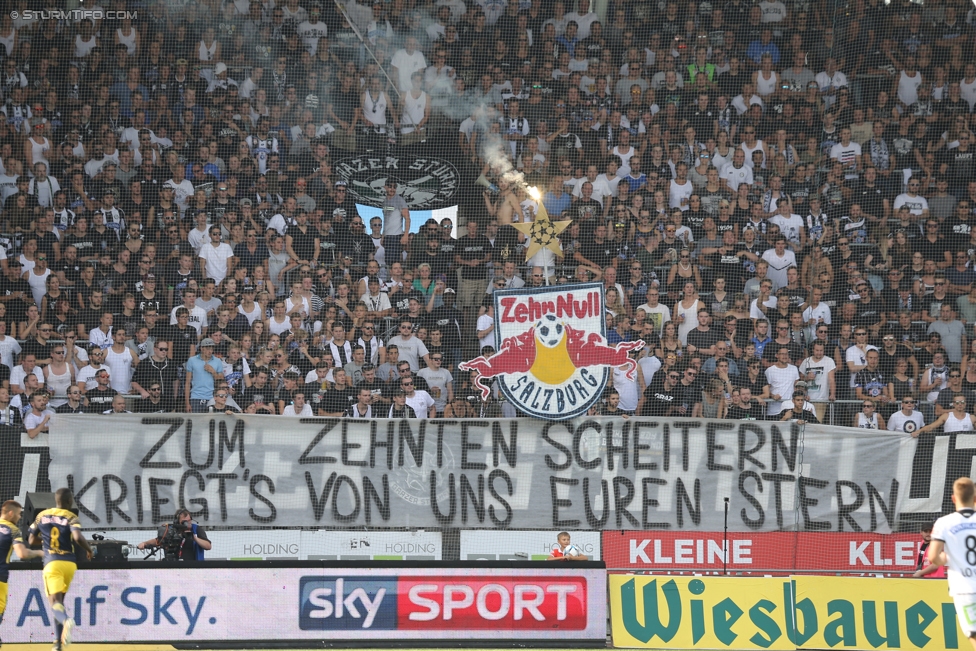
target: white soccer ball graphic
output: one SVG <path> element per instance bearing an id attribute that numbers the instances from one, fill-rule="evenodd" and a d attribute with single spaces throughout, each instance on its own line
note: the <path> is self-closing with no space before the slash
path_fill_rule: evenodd
<path id="1" fill-rule="evenodd" d="M 564 324 L 553 315 L 547 315 L 537 321 L 534 327 L 537 340 L 545 347 L 554 348 L 559 344 L 563 337 L 565 330 Z"/>
<path id="2" fill-rule="evenodd" d="M 563 552 L 564 556 L 570 557 L 582 555 L 582 551 L 578 546 L 574 544 L 570 544 Z"/>

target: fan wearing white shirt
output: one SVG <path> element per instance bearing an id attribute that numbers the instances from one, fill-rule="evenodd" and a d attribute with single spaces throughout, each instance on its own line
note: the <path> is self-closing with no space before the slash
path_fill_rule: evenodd
<path id="1" fill-rule="evenodd" d="M 25 383 L 25 378 L 29 375 L 34 375 L 37 379 L 40 385 L 44 385 L 44 376 L 41 368 L 36 365 L 36 356 L 32 353 L 27 353 L 22 356 L 21 364 L 16 366 L 11 370 L 10 379 L 10 392 L 15 394 L 24 392 L 26 388 Z"/>
<path id="2" fill-rule="evenodd" d="M 788 285 L 787 269 L 797 266 L 795 254 L 786 248 L 786 238 L 780 235 L 776 240 L 773 248 L 764 252 L 761 259 L 768 263 L 768 277 L 774 282 L 777 287 L 783 287 Z"/>
<path id="3" fill-rule="evenodd" d="M 398 50 L 393 56 L 390 63 L 392 70 L 391 77 L 398 82 L 401 92 L 405 93 L 411 90 L 412 85 L 410 80 L 413 72 L 419 71 L 423 72 L 428 65 L 422 52 L 418 48 L 418 40 L 411 36 L 406 39 L 404 49 Z"/>
<path id="4" fill-rule="evenodd" d="M 297 391 L 292 396 L 292 403 L 284 407 L 281 415 L 287 417 L 297 417 L 310 418 L 314 415 L 310 405 L 305 402 L 305 394 L 301 391 Z"/>
<path id="5" fill-rule="evenodd" d="M 764 0 L 758 4 L 762 12 L 762 23 L 782 23 L 787 20 L 788 14 L 787 6 L 780 0 Z"/>
<path id="6" fill-rule="evenodd" d="M 202 245 L 199 251 L 200 264 L 201 270 L 205 277 L 212 279 L 219 285 L 230 272 L 230 259 L 234 257 L 234 252 L 230 245 L 221 241 L 222 233 L 219 226 L 215 226 L 210 229 L 210 243 Z"/>
<path id="7" fill-rule="evenodd" d="M 597 176 L 597 183 L 602 182 L 609 188 L 610 192 L 609 196 L 614 197 L 618 197 L 618 186 L 621 179 L 617 174 L 619 160 L 614 157 L 610 157 L 606 164 L 606 172 Z"/>
<path id="8" fill-rule="evenodd" d="M 676 208 L 686 212 L 690 207 L 689 202 L 690 198 L 694 191 L 693 184 L 687 179 L 688 167 L 683 161 L 676 165 L 676 178 L 669 180 L 669 207 Z"/>
<path id="9" fill-rule="evenodd" d="M 848 80 L 845 74 L 836 69 L 836 61 L 834 57 L 828 57 L 825 61 L 825 70 L 814 77 L 824 97 L 825 109 L 829 109 L 835 100 L 837 88 L 848 86 Z"/>
<path id="10" fill-rule="evenodd" d="M 830 152 L 830 158 L 837 161 L 841 162 L 844 168 L 846 179 L 856 179 L 862 169 L 862 147 L 857 143 L 851 141 L 851 130 L 848 126 L 840 129 L 840 142 L 832 146 Z"/>
<path id="11" fill-rule="evenodd" d="M 177 311 L 181 307 L 185 307 L 189 312 L 188 325 L 194 328 L 197 332 L 198 337 L 202 334 L 202 330 L 209 325 L 205 310 L 196 305 L 196 301 L 197 295 L 195 290 L 188 288 L 183 290 L 183 305 L 174 306 L 171 312 L 170 325 L 177 325 Z"/>
<path id="12" fill-rule="evenodd" d="M 799 215 L 792 212 L 790 201 L 781 199 L 777 205 L 777 213 L 770 218 L 770 222 L 779 226 L 782 234 L 788 241 L 801 249 L 806 245 L 806 236 L 803 218 Z"/>
<path id="13" fill-rule="evenodd" d="M 39 205 L 43 207 L 49 207 L 53 205 L 53 200 L 54 194 L 60 191 L 61 187 L 57 179 L 47 175 L 48 169 L 46 163 L 41 162 L 34 164 L 34 178 L 30 180 L 28 187 L 28 194 L 35 197 Z"/>
<path id="14" fill-rule="evenodd" d="M 362 295 L 361 302 L 366 306 L 371 318 L 377 319 L 386 317 L 392 310 L 392 306 L 388 294 L 380 291 L 380 282 L 378 278 L 374 276 L 369 278 L 367 282 L 367 292 Z"/>
<path id="15" fill-rule="evenodd" d="M 754 181 L 752 169 L 745 164 L 745 152 L 740 148 L 736 148 L 733 155 L 733 160 L 724 167 L 720 173 L 720 178 L 725 181 L 730 191 L 735 193 L 740 184 L 752 185 Z"/>
<path id="16" fill-rule="evenodd" d="M 795 383 L 800 377 L 797 367 L 790 363 L 790 357 L 789 348 L 781 345 L 776 352 L 776 363 L 766 369 L 765 376 L 770 385 L 770 395 L 773 401 L 768 404 L 768 415 L 773 416 L 780 414 L 784 407 L 783 402 L 785 396 L 792 396 Z M 777 346 L 774 341 L 766 345 Z"/>
<path id="17" fill-rule="evenodd" d="M 902 396 L 901 403 L 902 409 L 893 413 L 889 418 L 887 422 L 887 429 L 890 431 L 896 431 L 910 434 L 914 437 L 918 437 L 918 430 L 925 426 L 924 418 L 921 412 L 915 410 L 915 399 L 913 395 Z"/>
<path id="18" fill-rule="evenodd" d="M 189 231 L 187 235 L 187 241 L 197 254 L 199 255 L 200 250 L 204 245 L 210 241 L 209 234 L 209 226 L 207 222 L 207 213 L 201 209 L 193 216 L 194 224 L 194 228 Z"/>
<path id="19" fill-rule="evenodd" d="M 239 86 L 239 97 L 246 99 L 251 99 L 252 94 L 260 87 L 260 84 L 263 77 L 263 68 L 259 66 L 251 67 L 251 72 L 247 79 Z"/>
<path id="20" fill-rule="evenodd" d="M 750 82 L 745 82 L 742 87 L 742 93 L 733 98 L 730 103 L 740 116 L 748 112 L 751 105 L 757 105 L 764 107 L 763 101 L 758 95 L 754 94 L 754 85 Z"/>
<path id="21" fill-rule="evenodd" d="M 590 0 L 579 0 L 578 11 L 567 13 L 565 17 L 567 21 L 573 21 L 578 25 L 577 37 L 581 41 L 589 37 L 591 29 L 593 23 L 599 21 L 598 15 L 594 12 L 590 11 Z"/>
<path id="22" fill-rule="evenodd" d="M 812 341 L 815 337 L 816 328 L 821 324 L 825 324 L 829 326 L 831 323 L 831 310 L 829 306 L 822 302 L 823 289 L 815 286 L 811 291 L 810 300 L 808 306 L 803 313 L 803 320 L 806 327 L 807 338 Z"/>
<path id="23" fill-rule="evenodd" d="M 309 10 L 307 19 L 298 25 L 297 32 L 306 50 L 314 57 L 317 51 L 319 39 L 326 37 L 328 32 L 327 25 L 321 19 L 321 8 L 317 5 L 313 5 Z"/>

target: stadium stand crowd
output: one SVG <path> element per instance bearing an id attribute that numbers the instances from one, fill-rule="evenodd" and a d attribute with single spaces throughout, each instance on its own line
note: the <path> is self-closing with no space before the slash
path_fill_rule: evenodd
<path id="1" fill-rule="evenodd" d="M 796 420 L 914 431 L 976 398 L 976 211 L 974 11 L 966 2 L 790 1 L 617 2 L 510 0 L 314 4 L 305 0 L 85 3 L 134 14 L 118 21 L 45 17 L 32 0 L 14 0 L 0 13 L 0 184 L 4 235 L 0 243 L 0 419 L 41 433 L 55 413 L 246 412 L 286 416 L 427 417 L 519 416 L 497 393 L 484 402 L 458 363 L 493 351 L 493 290 L 598 281 L 605 285 L 609 343 L 644 339 L 635 380 L 617 368 L 598 414 Z M 410 232 L 406 187 L 394 180 L 377 191 L 383 216 L 362 216 L 334 162 L 356 156 L 445 156 L 463 172 L 457 221 L 430 219 Z M 540 199 L 552 220 L 574 220 L 561 237 L 562 257 L 544 249 L 526 262 L 524 238 L 510 225 L 537 217 Z"/>

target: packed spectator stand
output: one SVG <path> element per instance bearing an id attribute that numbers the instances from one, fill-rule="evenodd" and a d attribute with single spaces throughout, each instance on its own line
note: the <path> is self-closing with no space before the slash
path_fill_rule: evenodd
<path id="1" fill-rule="evenodd" d="M 949 413 L 954 428 L 976 396 L 976 236 L 976 138 L 971 129 L 976 93 L 974 9 L 964 2 L 800 2 L 576 3 L 504 0 L 317 4 L 304 1 L 105 2 L 103 19 L 41 11 L 43 3 L 17 0 L 0 13 L 2 264 L 0 304 L 0 418 L 41 433 L 55 413 L 204 412 L 367 418 L 520 416 L 497 392 L 483 401 L 458 363 L 495 351 L 492 291 L 596 281 L 605 284 L 608 343 L 644 339 L 634 381 L 618 368 L 595 414 L 791 420 L 915 432 Z M 390 176 L 379 192 L 381 216 L 362 215 L 335 163 L 363 154 L 374 159 L 442 157 L 461 171 L 456 219 L 411 220 L 403 185 Z M 543 250 L 526 260 L 525 237 L 510 224 L 535 220 L 541 200 L 552 220 L 573 220 L 561 237 L 562 256 Z"/>

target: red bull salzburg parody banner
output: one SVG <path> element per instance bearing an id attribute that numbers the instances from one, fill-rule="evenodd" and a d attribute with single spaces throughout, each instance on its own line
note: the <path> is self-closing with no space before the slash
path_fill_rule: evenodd
<path id="1" fill-rule="evenodd" d="M 534 417 L 549 420 L 565 420 L 584 414 L 602 395 L 613 367 L 623 367 L 629 379 L 634 380 L 637 366 L 628 353 L 642 349 L 644 341 L 626 342 L 609 346 L 606 337 L 606 316 L 603 287 L 600 282 L 557 287 L 494 291 L 496 353 L 489 358 L 481 357 L 458 365 L 463 370 L 477 370 L 481 376 L 477 382 L 484 398 L 488 396 L 489 388 L 480 380 L 497 378 L 502 392 L 520 411 Z"/>
<path id="2" fill-rule="evenodd" d="M 916 439 L 906 434 L 790 423 L 691 419 L 597 418 L 552 421 L 534 419 L 430 420 L 293 419 L 286 429 L 275 416 L 131 415 L 107 417 L 59 415 L 51 424 L 51 484 L 72 488 L 86 528 L 138 528 L 171 520 L 176 509 L 186 506 L 200 524 L 238 528 L 275 526 L 413 528 L 683 531 L 722 531 L 728 498 L 730 532 L 788 531 L 890 533 L 909 503 Z M 668 543 L 638 545 L 637 560 L 686 557 Z M 24 448 L 23 467 L 36 467 L 36 448 Z"/>

